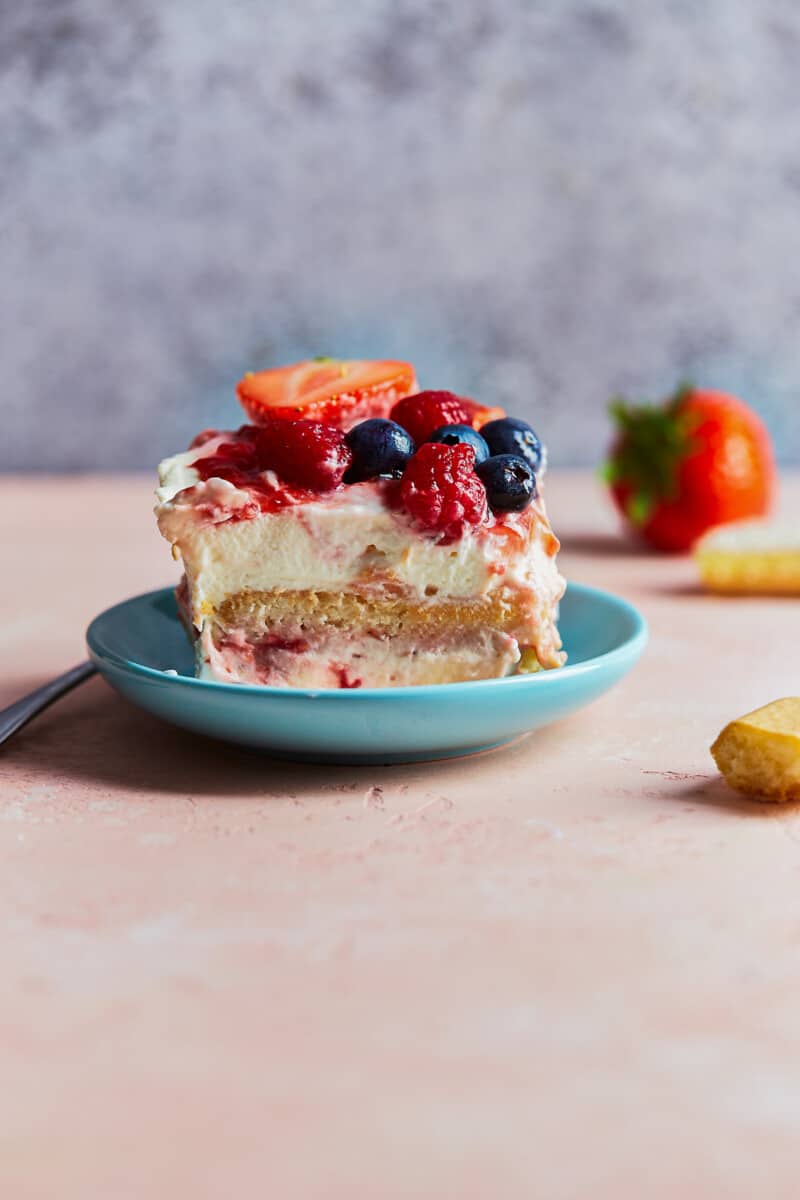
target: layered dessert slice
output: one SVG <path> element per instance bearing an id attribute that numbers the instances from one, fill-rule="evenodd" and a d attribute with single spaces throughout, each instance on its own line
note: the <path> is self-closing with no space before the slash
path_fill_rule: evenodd
<path id="1" fill-rule="evenodd" d="M 159 528 L 183 563 L 184 575 L 177 592 L 182 617 L 194 643 L 198 676 L 228 682 L 314 688 L 348 688 L 440 683 L 493 677 L 560 666 L 564 660 L 556 620 L 564 583 L 554 562 L 558 547 L 541 498 L 542 447 L 529 425 L 452 392 L 419 391 L 410 364 L 324 361 L 246 375 L 237 390 L 251 423 L 232 431 L 205 431 L 187 451 L 161 462 L 157 512 Z"/>

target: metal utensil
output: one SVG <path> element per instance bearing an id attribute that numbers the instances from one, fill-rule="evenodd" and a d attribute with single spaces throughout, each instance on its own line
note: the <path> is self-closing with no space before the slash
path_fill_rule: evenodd
<path id="1" fill-rule="evenodd" d="M 0 711 L 0 746 L 10 738 L 29 721 L 58 699 L 96 673 L 96 669 L 91 662 L 86 661 L 52 680 Z"/>

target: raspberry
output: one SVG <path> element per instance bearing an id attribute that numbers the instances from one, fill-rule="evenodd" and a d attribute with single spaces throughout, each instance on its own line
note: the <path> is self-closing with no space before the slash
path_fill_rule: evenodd
<path id="1" fill-rule="evenodd" d="M 472 415 L 465 402 L 459 396 L 447 391 L 424 391 L 397 401 L 391 411 L 391 420 L 402 426 L 411 436 L 417 445 L 424 443 L 432 433 L 443 425 L 472 423 Z"/>
<path id="2" fill-rule="evenodd" d="M 475 526 L 485 519 L 487 512 L 486 491 L 474 469 L 475 454 L 472 448 L 464 444 L 448 445 L 437 443 L 424 443 L 410 460 L 400 485 L 400 501 L 407 514 L 423 528 L 441 533 L 447 539 L 459 538 L 468 526 Z"/>
<path id="3" fill-rule="evenodd" d="M 259 467 L 274 470 L 284 482 L 317 491 L 328 491 L 339 485 L 352 462 L 352 454 L 341 430 L 314 420 L 273 420 L 259 429 L 257 441 Z"/>

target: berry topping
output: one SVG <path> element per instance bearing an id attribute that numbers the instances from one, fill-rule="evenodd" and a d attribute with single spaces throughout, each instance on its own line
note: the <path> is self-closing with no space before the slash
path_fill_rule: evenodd
<path id="1" fill-rule="evenodd" d="M 237 395 L 251 420 L 259 424 L 275 418 L 294 420 L 300 418 L 321 421 L 342 428 L 348 427 L 361 418 L 386 415 L 390 406 L 416 388 L 414 368 L 410 363 L 394 361 L 351 361 L 323 358 L 245 375 L 237 386 Z"/>
<path id="2" fill-rule="evenodd" d="M 488 445 L 492 455 L 515 455 L 524 459 L 535 474 L 541 466 L 543 454 L 541 442 L 531 427 L 524 421 L 511 417 L 491 421 L 482 427 L 481 432 Z"/>
<path id="3" fill-rule="evenodd" d="M 439 533 L 448 539 L 459 538 L 467 527 L 479 525 L 486 517 L 486 495 L 483 485 L 474 470 L 474 451 L 466 445 L 447 446 L 437 443 L 424 443 L 410 460 L 400 485 L 400 500 L 404 511 L 422 528 Z"/>
<path id="4" fill-rule="evenodd" d="M 432 433 L 428 440 L 433 443 L 448 445 L 464 444 L 473 448 L 475 455 L 475 464 L 480 463 L 489 457 L 490 451 L 485 439 L 470 425 L 462 424 L 453 424 L 451 425 L 443 425 Z"/>
<path id="5" fill-rule="evenodd" d="M 462 398 L 449 391 L 423 391 L 399 401 L 394 406 L 391 412 L 391 419 L 405 428 L 418 445 L 426 441 L 434 431 L 445 425 L 456 424 L 470 424 L 471 418 L 467 404 Z"/>
<path id="6" fill-rule="evenodd" d="M 394 422 L 383 418 L 371 418 L 352 428 L 346 435 L 346 441 L 353 455 L 353 464 L 347 474 L 347 483 L 379 477 L 398 477 L 402 474 L 406 464 L 415 451 L 414 442 L 406 430 Z"/>
<path id="7" fill-rule="evenodd" d="M 235 486 L 246 484 L 248 474 L 256 475 L 259 468 L 255 446 L 251 442 L 237 440 L 218 444 L 214 451 L 196 458 L 192 464 L 201 479 L 206 480 L 213 478 L 223 479 Z"/>
<path id="8" fill-rule="evenodd" d="M 529 464 L 520 456 L 509 454 L 502 454 L 490 457 L 476 467 L 476 471 L 484 485 L 490 507 L 495 511 L 520 511 L 526 508 L 537 495 L 536 481 L 534 473 Z"/>
<path id="9" fill-rule="evenodd" d="M 467 410 L 469 421 L 475 429 L 481 431 L 486 423 L 506 417 L 505 409 L 497 406 L 488 406 L 482 405 L 473 400 L 461 397 L 461 402 Z"/>
<path id="10" fill-rule="evenodd" d="M 207 428 L 198 433 L 192 440 L 187 448 L 190 450 L 200 448 L 207 443 L 220 435 L 220 431 L 212 428 Z"/>
<path id="11" fill-rule="evenodd" d="M 262 470 L 271 469 L 285 482 L 318 491 L 328 491 L 339 485 L 352 462 L 352 455 L 341 430 L 319 422 L 306 420 L 282 420 L 272 422 L 259 431 L 257 450 L 259 464 Z"/>

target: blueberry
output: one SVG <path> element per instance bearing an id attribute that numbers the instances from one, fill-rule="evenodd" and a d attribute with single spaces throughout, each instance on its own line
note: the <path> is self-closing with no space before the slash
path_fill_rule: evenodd
<path id="1" fill-rule="evenodd" d="M 510 454 L 522 457 L 536 474 L 541 466 L 543 453 L 541 442 L 531 427 L 525 422 L 516 418 L 508 417 L 488 422 L 482 429 L 482 435 L 488 445 L 492 455 L 505 455 Z"/>
<path id="2" fill-rule="evenodd" d="M 489 506 L 496 511 L 520 511 L 526 508 L 537 495 L 535 474 L 527 461 L 519 456 L 510 454 L 500 454 L 488 458 L 482 463 L 476 466 L 476 472 L 485 485 Z"/>
<path id="3" fill-rule="evenodd" d="M 463 424 L 442 425 L 429 436 L 428 441 L 448 445 L 466 444 L 474 450 L 476 464 L 483 462 L 489 457 L 490 451 L 485 439 L 470 426 Z"/>
<path id="4" fill-rule="evenodd" d="M 408 432 L 395 422 L 380 418 L 371 418 L 352 428 L 346 435 L 346 441 L 353 455 L 353 462 L 346 476 L 346 482 L 354 482 L 379 477 L 400 477 L 408 460 L 415 452 L 415 444 Z"/>

